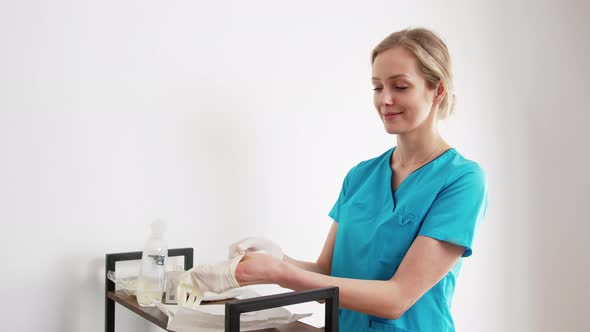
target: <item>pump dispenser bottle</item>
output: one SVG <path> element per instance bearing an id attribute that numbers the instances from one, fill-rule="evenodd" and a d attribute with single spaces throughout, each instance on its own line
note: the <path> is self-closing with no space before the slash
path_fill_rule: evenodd
<path id="1" fill-rule="evenodd" d="M 164 236 L 165 226 L 164 222 L 160 220 L 156 220 L 151 225 L 151 232 L 149 237 L 145 243 L 143 251 L 138 282 L 137 295 L 138 304 L 143 307 L 149 307 L 161 302 L 165 284 L 165 270 L 168 251 L 168 246 Z"/>

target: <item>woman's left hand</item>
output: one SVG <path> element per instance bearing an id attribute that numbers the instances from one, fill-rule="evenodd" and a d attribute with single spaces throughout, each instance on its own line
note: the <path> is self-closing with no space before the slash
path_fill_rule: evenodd
<path id="1" fill-rule="evenodd" d="M 259 253 L 247 253 L 237 266 L 235 274 L 237 280 L 240 286 L 244 286 L 254 284 L 264 284 L 279 283 L 280 277 L 284 268 L 284 263 L 271 255 Z"/>

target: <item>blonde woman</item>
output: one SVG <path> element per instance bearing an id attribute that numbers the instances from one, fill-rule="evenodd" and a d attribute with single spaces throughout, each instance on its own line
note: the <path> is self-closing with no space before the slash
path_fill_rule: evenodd
<path id="1" fill-rule="evenodd" d="M 484 170 L 476 163 L 467 159 L 445 141 L 437 129 L 437 122 L 453 112 L 455 101 L 450 57 L 445 43 L 428 29 L 408 29 L 388 35 L 372 52 L 372 82 L 374 89 L 374 105 L 387 133 L 397 135 L 397 145 L 375 158 L 361 162 L 351 169 L 344 180 L 340 195 L 329 214 L 334 221 L 317 262 L 302 262 L 284 255 L 279 246 L 268 240 L 253 238 L 243 240 L 229 247 L 231 257 L 245 251 L 249 252 L 236 267 L 235 275 L 239 284 L 274 283 L 296 291 L 331 286 L 339 286 L 340 304 L 339 326 L 343 332 L 380 331 L 455 331 L 450 309 L 455 286 L 463 258 L 471 255 L 474 236 L 487 208 L 487 190 Z M 264 249 L 268 254 L 252 252 Z"/>

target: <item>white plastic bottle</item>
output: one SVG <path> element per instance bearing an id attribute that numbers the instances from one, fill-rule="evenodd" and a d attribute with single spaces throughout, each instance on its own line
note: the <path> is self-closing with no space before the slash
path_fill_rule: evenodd
<path id="1" fill-rule="evenodd" d="M 165 284 L 165 270 L 168 250 L 168 246 L 163 236 L 166 227 L 162 221 L 158 220 L 151 224 L 151 235 L 145 243 L 141 263 L 137 291 L 137 300 L 139 305 L 143 307 L 155 306 L 155 303 L 160 303 L 163 295 Z"/>

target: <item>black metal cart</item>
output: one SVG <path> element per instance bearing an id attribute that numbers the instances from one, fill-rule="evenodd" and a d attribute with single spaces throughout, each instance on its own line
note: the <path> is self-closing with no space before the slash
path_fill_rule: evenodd
<path id="1" fill-rule="evenodd" d="M 245 313 L 306 302 L 323 300 L 325 305 L 325 331 L 338 332 L 338 287 L 329 287 L 325 288 L 285 293 L 240 300 L 229 301 L 225 303 L 225 332 L 240 332 L 240 314 Z M 157 308 L 145 309 L 139 307 L 133 297 L 123 295 L 115 290 L 115 284 L 106 277 L 108 271 L 115 271 L 117 261 L 141 260 L 142 251 L 129 252 L 106 254 L 105 259 L 105 332 L 115 332 L 115 302 L 119 303 L 166 330 L 167 319 Z M 193 266 L 193 248 L 168 249 L 168 257 L 184 256 L 184 269 L 189 271 Z M 286 327 L 285 331 L 313 331 L 318 329 L 297 321 L 298 324 Z"/>

